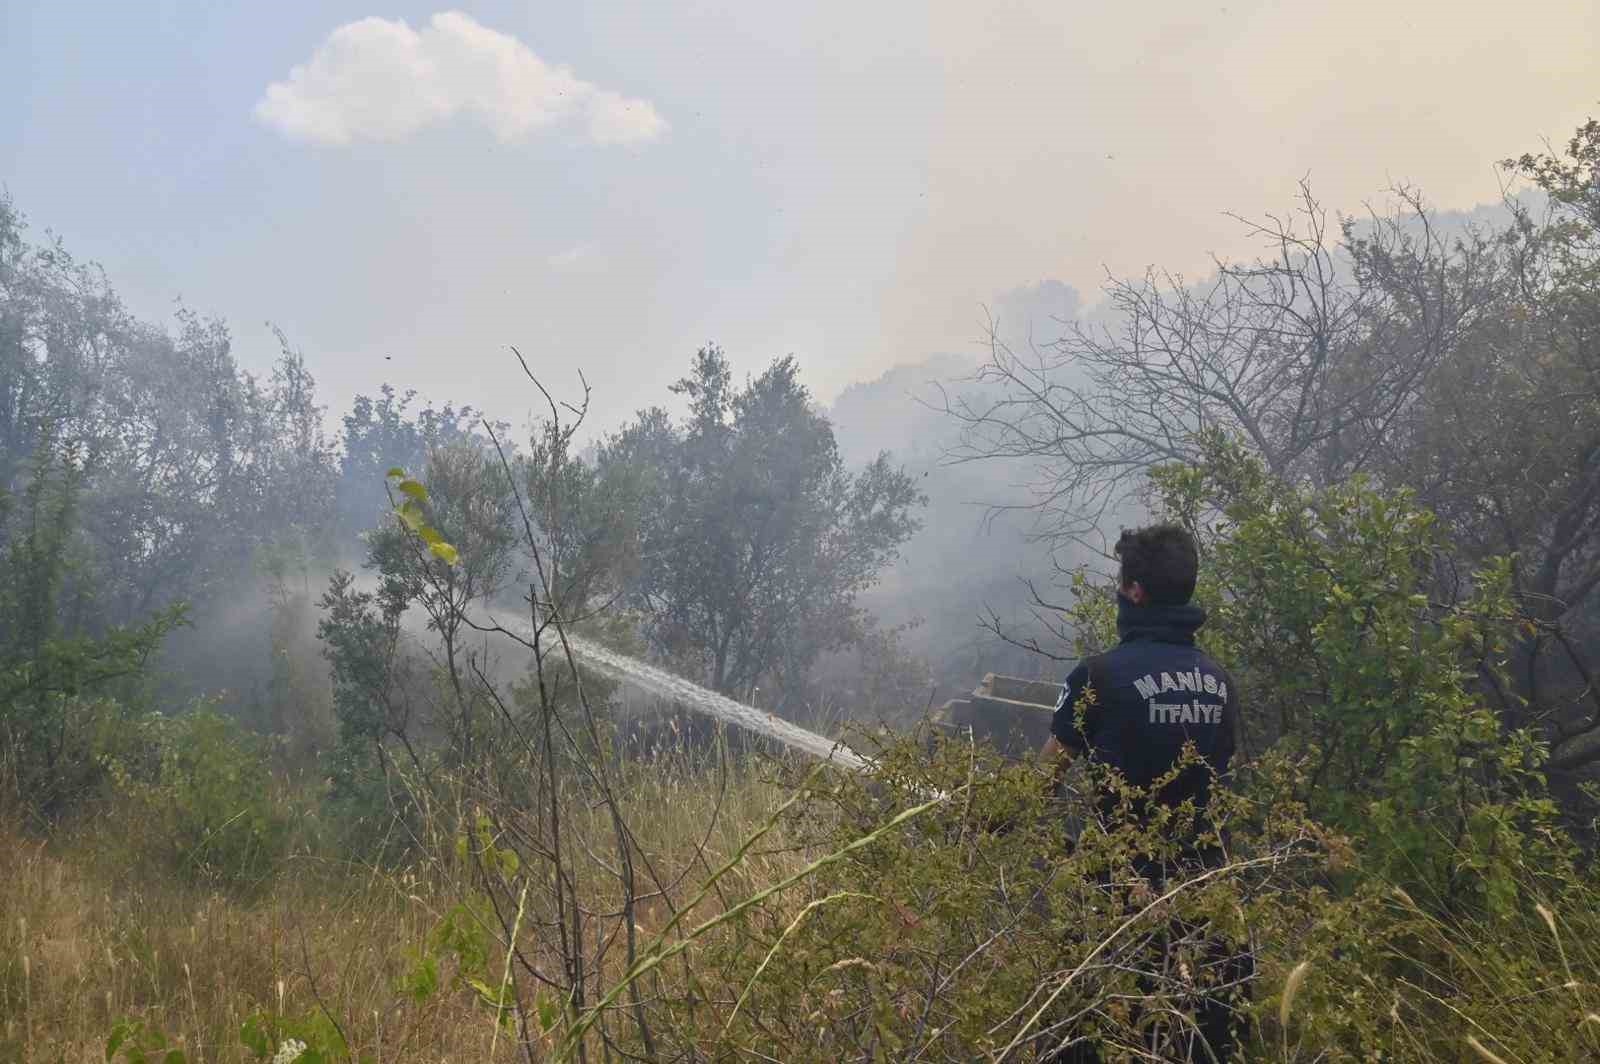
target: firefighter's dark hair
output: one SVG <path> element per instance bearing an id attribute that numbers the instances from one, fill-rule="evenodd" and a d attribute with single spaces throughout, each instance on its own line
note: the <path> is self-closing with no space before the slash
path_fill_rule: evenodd
<path id="1" fill-rule="evenodd" d="M 1122 532 L 1114 550 L 1120 561 L 1120 584 L 1125 587 L 1137 581 L 1144 589 L 1149 603 L 1155 605 L 1181 605 L 1189 602 L 1195 590 L 1198 568 L 1198 552 L 1194 538 L 1187 530 L 1177 524 L 1165 523 Z"/>

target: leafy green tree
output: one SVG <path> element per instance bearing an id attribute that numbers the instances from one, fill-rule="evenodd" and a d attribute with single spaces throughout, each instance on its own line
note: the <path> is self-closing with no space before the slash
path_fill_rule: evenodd
<path id="1" fill-rule="evenodd" d="M 390 779 L 397 757 L 401 767 L 420 776 L 426 772 L 425 747 L 421 746 L 430 677 L 421 659 L 404 645 L 402 621 L 410 601 L 403 581 L 390 575 L 382 578 L 375 590 L 361 590 L 351 572 L 337 571 L 319 602 L 324 614 L 318 623 L 318 635 L 330 665 L 333 687 L 333 710 L 337 726 L 337 744 L 331 754 L 334 799 L 347 805 L 370 806 L 391 794 Z M 358 809 L 351 819 L 378 809 Z"/>
<path id="2" fill-rule="evenodd" d="M 56 240 L 42 246 L 28 243 L 25 219 L 7 195 L 0 195 L 0 490 L 14 495 L 24 489 L 28 464 L 48 440 L 79 443 L 83 463 L 91 469 L 114 438 L 103 397 L 104 375 L 130 342 L 137 327 L 99 269 L 77 262 Z"/>
<path id="3" fill-rule="evenodd" d="M 1448 603 L 1435 598 L 1437 568 L 1454 553 L 1444 527 L 1408 490 L 1382 491 L 1360 476 L 1320 489 L 1285 485 L 1241 445 L 1213 433 L 1204 463 L 1156 469 L 1152 480 L 1166 515 L 1189 523 L 1203 547 L 1202 582 L 1197 596 L 1211 614 L 1200 636 L 1237 679 L 1241 753 L 1246 777 L 1264 781 L 1273 762 L 1293 765 L 1290 797 L 1323 823 L 1358 838 L 1371 869 L 1433 904 L 1509 906 L 1519 880 L 1561 851 L 1546 846 L 1555 813 L 1542 777 L 1549 750 L 1529 729 L 1503 730 L 1482 682 L 1504 683 L 1504 664 L 1519 624 L 1506 561 L 1490 559 L 1473 575 L 1471 591 Z M 1099 604 L 1080 615 L 1086 631 L 1108 632 Z"/>
<path id="4" fill-rule="evenodd" d="M 74 514 L 80 564 L 72 578 L 82 586 L 83 624 L 105 626 L 138 622 L 152 611 L 181 600 L 203 609 L 224 589 L 249 579 L 255 549 L 294 523 L 303 538 L 320 539 L 329 521 L 334 459 L 305 360 L 285 342 L 270 379 L 258 380 L 237 367 L 227 326 L 180 307 L 173 330 L 139 321 L 127 313 L 99 269 L 77 262 L 59 243 L 29 244 L 20 214 L 8 201 L 0 204 L 0 489 L 14 496 L 23 491 L 44 446 L 70 451 L 80 483 Z"/>
<path id="5" fill-rule="evenodd" d="M 647 635 L 655 650 L 700 676 L 715 689 L 748 700 L 764 679 L 792 698 L 802 692 L 807 670 L 820 653 L 853 643 L 861 631 L 862 613 L 855 600 L 919 525 L 913 511 L 923 501 L 911 480 L 883 455 L 855 474 L 844 469 L 828 419 L 814 408 L 793 357 L 778 360 L 740 389 L 721 350 L 712 346 L 696 354 L 690 375 L 672 387 L 689 401 L 689 415 L 679 426 L 660 408 L 645 411 L 602 447 L 598 461 L 603 477 L 636 470 L 640 563 L 627 598 L 644 618 Z"/>
<path id="6" fill-rule="evenodd" d="M 474 438 L 477 415 L 473 408 L 426 404 L 414 412 L 415 391 L 397 392 L 393 385 L 383 384 L 376 398 L 358 394 L 342 421 L 335 505 L 342 548 L 348 550 L 360 534 L 385 519 L 390 509 L 384 490 L 386 470 L 395 467 L 423 470 L 430 450 L 448 443 Z"/>
<path id="7" fill-rule="evenodd" d="M 115 395 L 117 443 L 93 474 L 94 489 L 85 526 L 103 563 L 103 590 L 119 616 L 134 616 L 177 596 L 205 606 L 223 589 L 249 578 L 255 549 L 294 525 L 313 539 L 322 539 L 330 514 L 333 454 L 321 430 L 322 409 L 315 403 L 314 384 L 301 356 L 286 347 L 269 381 L 262 383 L 237 369 L 226 327 L 183 313 L 177 338 L 150 328 L 107 382 L 108 394 Z"/>
<path id="8" fill-rule="evenodd" d="M 343 795 L 373 794 L 380 784 L 391 790 L 396 766 L 418 776 L 491 762 L 507 729 L 524 729 L 532 692 L 519 686 L 526 669 L 507 671 L 491 632 L 502 627 L 520 641 L 555 612 L 567 625 L 618 640 L 627 617 L 607 609 L 636 556 L 635 511 L 637 477 L 630 470 L 601 471 L 573 456 L 571 428 L 553 420 L 535 428 L 527 453 L 518 452 L 502 439 L 503 426 L 482 426 L 487 440 L 452 430 L 450 440 L 427 447 L 418 479 L 379 477 L 388 481 L 389 518 L 365 533 L 366 565 L 375 586 L 361 587 L 352 573 L 337 571 L 322 598 L 318 631 L 332 668 L 339 741 L 335 778 Z M 535 549 L 543 559 L 549 589 L 531 578 Z M 517 591 L 538 598 L 537 610 L 510 597 Z M 552 695 L 564 706 L 570 691 Z"/>
<path id="9" fill-rule="evenodd" d="M 1592 119 L 1576 131 L 1561 154 L 1527 155 L 1504 164 L 1545 193 L 1544 210 L 1516 203 L 1513 223 L 1500 237 L 1507 274 L 1493 313 L 1482 316 L 1455 340 L 1451 358 L 1434 373 L 1430 388 L 1394 433 L 1380 471 L 1387 481 L 1415 486 L 1419 498 L 1447 522 L 1469 565 L 1496 554 L 1508 558 L 1511 589 L 1525 624 L 1514 649 L 1517 666 L 1495 693 L 1506 726 L 1534 725 L 1553 746 L 1552 766 L 1571 770 L 1600 762 L 1600 687 L 1594 682 L 1599 663 L 1592 650 L 1600 625 L 1600 358 L 1600 123 Z"/>
<path id="10" fill-rule="evenodd" d="M 511 490 L 495 457 L 469 441 L 460 441 L 431 451 L 416 497 L 403 496 L 411 506 L 400 513 L 420 515 L 411 522 L 421 527 L 423 520 L 448 546 L 448 558 L 418 536 L 407 523 L 392 519 L 368 533 L 368 566 L 410 606 L 419 610 L 436 642 L 432 660 L 440 700 L 429 724 L 447 736 L 453 762 L 469 764 L 485 732 L 487 711 L 477 672 L 486 666 L 476 648 L 474 621 L 506 587 L 516 564 Z M 403 481 L 398 487 L 402 494 L 409 485 Z"/>
<path id="11" fill-rule="evenodd" d="M 105 732 L 119 722 L 126 710 L 109 696 L 136 692 L 162 639 L 184 620 L 182 604 L 162 610 L 140 625 L 97 627 L 91 632 L 77 617 L 81 603 L 69 599 L 72 572 L 79 567 L 76 514 L 81 488 L 81 470 L 71 450 L 59 450 L 47 439 L 42 441 L 19 500 L 0 493 L 0 517 L 9 535 L 0 552 L 0 765 L 5 767 L 0 779 L 20 807 L 50 816 L 90 791 L 101 779 Z"/>

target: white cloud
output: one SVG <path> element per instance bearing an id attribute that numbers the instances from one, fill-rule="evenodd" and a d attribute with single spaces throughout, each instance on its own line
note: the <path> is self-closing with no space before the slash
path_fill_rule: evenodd
<path id="1" fill-rule="evenodd" d="M 623 97 L 615 93 L 602 91 L 594 95 L 588 104 L 588 121 L 590 136 L 599 144 L 612 144 L 654 139 L 666 130 L 666 124 L 654 107 L 647 101 Z"/>
<path id="2" fill-rule="evenodd" d="M 626 144 L 658 139 L 668 125 L 650 101 L 628 98 L 577 78 L 568 68 L 549 65 L 517 38 L 489 29 L 459 11 L 434 14 L 425 29 L 415 31 L 404 21 L 370 17 L 336 27 L 305 64 L 293 67 L 286 79 L 270 84 L 253 110 L 257 118 L 291 138 L 342 145 L 358 140 L 399 141 L 427 126 L 463 117 L 483 124 L 502 142 L 518 141 L 539 128 L 574 119 L 583 120 L 588 136 L 598 144 Z"/>

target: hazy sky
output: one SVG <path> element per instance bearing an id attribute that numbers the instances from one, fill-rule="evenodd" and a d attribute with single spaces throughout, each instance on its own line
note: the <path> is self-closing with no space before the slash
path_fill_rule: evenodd
<path id="1" fill-rule="evenodd" d="M 820 397 L 934 350 L 965 350 L 980 332 L 981 305 L 1020 285 L 1054 277 L 1092 294 L 1107 268 L 1122 274 L 1155 263 L 1201 274 L 1211 254 L 1250 250 L 1228 212 L 1283 210 L 1307 172 L 1331 208 L 1357 209 L 1393 179 L 1415 180 L 1442 207 L 1467 207 L 1499 196 L 1494 160 L 1560 137 L 1600 106 L 1600 5 L 1590 0 L 1529 0 L 1513 8 L 1458 0 L 1342 0 L 1336 3 L 791 2 L 389 4 L 72 3 L 67 0 L 0 0 L 0 179 L 40 234 L 47 227 L 105 267 L 136 311 L 158 318 L 176 296 L 233 324 L 242 360 L 259 367 L 273 355 L 269 318 L 303 348 L 334 407 L 388 379 L 516 417 L 528 407 L 504 346 L 514 342 L 558 389 L 586 370 L 604 423 L 658 397 L 702 341 L 718 340 L 743 369 L 793 351 Z"/>

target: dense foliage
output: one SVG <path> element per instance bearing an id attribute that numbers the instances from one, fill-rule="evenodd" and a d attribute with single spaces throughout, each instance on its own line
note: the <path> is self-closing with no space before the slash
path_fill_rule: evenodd
<path id="1" fill-rule="evenodd" d="M 602 471 L 620 466 L 639 470 L 639 572 L 627 600 L 641 612 L 652 647 L 712 688 L 750 701 L 762 682 L 798 703 L 816 657 L 859 641 L 864 618 L 855 601 L 918 526 L 914 511 L 922 499 L 909 478 L 881 454 L 857 475 L 845 471 L 828 421 L 814 410 L 793 357 L 779 360 L 739 390 L 723 352 L 712 347 L 697 354 L 692 373 L 673 388 L 690 399 L 689 417 L 680 428 L 660 408 L 645 412 L 607 444 L 600 457 Z"/>
<path id="2" fill-rule="evenodd" d="M 15 859 L 0 863 L 0 1059 L 35 1059 L 72 1021 L 105 1059 L 381 1060 L 470 1053 L 477 1059 L 1038 1059 L 1081 1048 L 1183 1060 L 1204 1000 L 1226 1000 L 1250 1058 L 1286 1061 L 1572 1061 L 1600 1054 L 1600 895 L 1592 866 L 1594 698 L 1587 655 L 1599 528 L 1593 380 L 1599 128 L 1591 123 L 1557 156 L 1515 161 L 1549 196 L 1544 218 L 1519 205 L 1506 231 L 1444 239 L 1425 212 L 1344 227 L 1341 247 L 1276 230 L 1282 259 L 1224 271 L 1210 296 L 1151 282 L 1117 287 L 1123 334 L 1074 333 L 1058 352 L 1092 369 L 1067 385 L 1045 373 L 1006 405 L 966 411 L 976 444 L 1064 461 L 1044 508 L 1107 500 L 1126 476 L 1149 511 L 1192 528 L 1202 549 L 1203 643 L 1238 683 L 1240 756 L 1204 822 L 1187 805 L 1142 816 L 1141 794 L 1093 763 L 1053 794 L 1044 773 L 958 737 L 853 730 L 867 768 L 850 774 L 679 731 L 632 757 L 618 682 L 573 652 L 583 639 L 657 659 L 741 699 L 797 711 L 844 684 L 894 713 L 926 676 L 858 601 L 917 525 L 917 486 L 884 457 L 850 471 L 789 358 L 739 385 L 720 350 L 702 350 L 679 386 L 687 417 L 647 410 L 585 457 L 576 437 L 588 405 L 554 401 L 524 441 L 459 407 L 422 408 L 390 389 L 355 402 L 338 445 L 325 438 L 309 374 L 289 345 L 268 382 L 237 369 L 222 326 L 182 313 L 174 333 L 133 321 L 98 275 L 53 246 L 29 246 L 9 202 L 0 208 L 0 838 Z M 262 686 L 252 697 L 197 696 L 169 678 L 188 618 L 201 628 L 244 587 L 258 594 Z M 1112 638 L 1112 587 L 1080 569 L 1057 622 L 1080 653 Z M 1220 858 L 1191 862 L 1197 831 Z"/>
<path id="3" fill-rule="evenodd" d="M 1503 1059 L 1571 1060 L 1600 1047 L 1586 976 L 1572 974 L 1574 939 L 1593 921 L 1594 881 L 1562 827 L 1541 773 L 1549 752 L 1527 732 L 1503 732 L 1477 678 L 1500 667 L 1519 622 L 1502 564 L 1479 573 L 1470 595 L 1447 605 L 1429 600 L 1434 565 L 1451 545 L 1408 493 L 1387 494 L 1356 478 L 1325 489 L 1297 489 L 1275 478 L 1240 446 L 1217 437 L 1199 465 L 1162 467 L 1152 483 L 1166 515 L 1194 520 L 1206 553 L 1207 649 L 1227 659 L 1243 689 L 1245 758 L 1214 815 L 1228 860 L 1151 879 L 1150 864 L 1175 858 L 1187 814 L 1101 818 L 1082 796 L 1121 786 L 1094 769 L 1062 803 L 1044 801 L 1037 769 L 1002 764 L 963 743 L 900 741 L 881 751 L 877 773 L 809 792 L 800 821 L 822 831 L 816 850 L 841 853 L 867 834 L 875 841 L 818 870 L 798 891 L 741 915 L 736 934 L 704 950 L 719 982 L 741 989 L 733 1007 L 682 1013 L 678 1034 L 703 1053 L 752 1052 L 768 1044 L 802 1045 L 817 1059 L 882 1051 L 897 1059 L 978 1059 L 1085 1038 L 1177 1059 L 1199 992 L 1245 974 L 1228 957 L 1254 956 L 1252 1057 L 1339 1060 L 1453 1060 L 1466 1049 L 1458 1021 Z M 1076 617 L 1090 647 L 1110 636 L 1111 588 L 1080 579 Z M 886 835 L 878 827 L 929 796 L 949 796 Z M 1297 1004 L 1276 989 L 1302 963 Z"/>
<path id="4" fill-rule="evenodd" d="M 1559 154 L 1525 155 L 1502 166 L 1533 185 L 1530 196 L 1508 200 L 1500 226 L 1447 224 L 1412 187 L 1397 187 L 1391 211 L 1334 220 L 1306 187 L 1294 213 L 1250 226 L 1266 250 L 1256 261 L 1224 264 L 1213 278 L 1197 285 L 1161 272 L 1108 285 L 1109 315 L 1099 323 L 1074 322 L 1054 344 L 1018 352 L 997 341 L 980 377 L 987 387 L 950 404 L 966 431 L 961 458 L 1000 457 L 1031 461 L 1038 534 L 1057 547 L 1076 542 L 1136 495 L 1153 465 L 1202 460 L 1212 430 L 1234 436 L 1276 479 L 1328 488 L 1360 474 L 1389 491 L 1408 490 L 1452 532 L 1453 549 L 1428 593 L 1446 598 L 1493 558 L 1504 558 L 1511 600 L 1527 624 L 1513 635 L 1512 666 L 1489 690 L 1504 728 L 1528 728 L 1552 746 L 1552 769 L 1580 769 L 1600 759 L 1600 694 L 1592 652 L 1600 603 L 1600 409 L 1596 401 L 1596 330 L 1600 318 L 1600 123 L 1580 126 Z"/>

